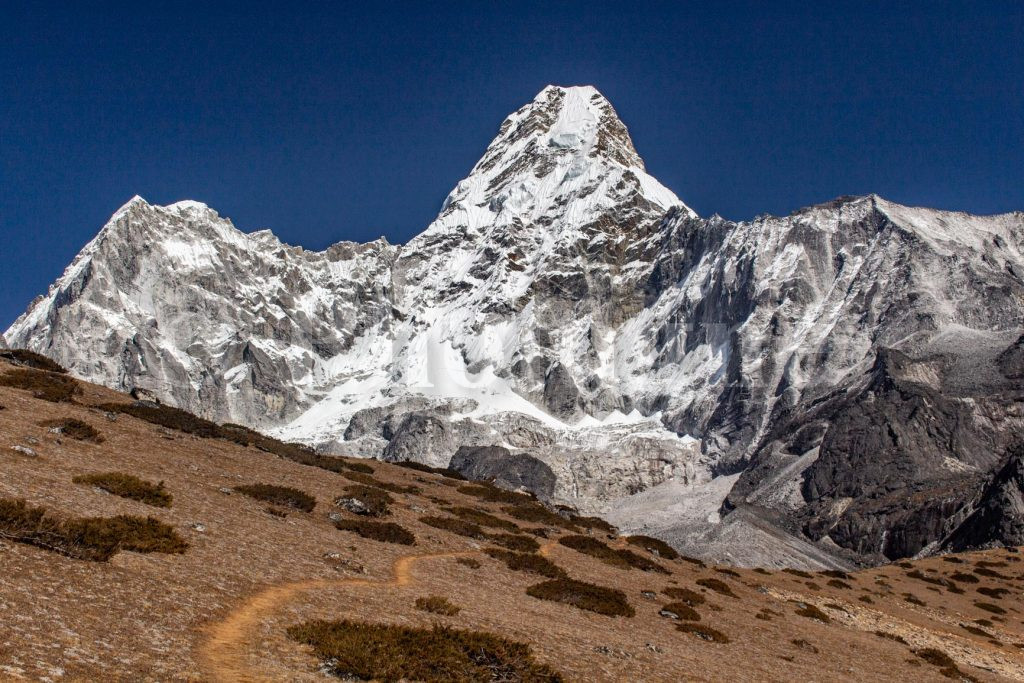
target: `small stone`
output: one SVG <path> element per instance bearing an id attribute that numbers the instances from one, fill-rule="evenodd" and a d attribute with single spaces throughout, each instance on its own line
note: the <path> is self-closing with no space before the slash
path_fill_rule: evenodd
<path id="1" fill-rule="evenodd" d="M 345 509 L 357 515 L 365 515 L 369 514 L 369 509 L 362 501 L 357 498 L 349 497 L 340 497 L 334 501 L 334 505 Z"/>
<path id="2" fill-rule="evenodd" d="M 31 445 L 37 445 L 40 443 L 38 439 L 34 437 L 26 437 L 25 439 L 26 443 L 30 444 Z"/>
<path id="3" fill-rule="evenodd" d="M 652 591 L 641 591 L 642 597 L 648 600 L 656 600 L 656 593 Z"/>
<path id="4" fill-rule="evenodd" d="M 227 487 L 219 487 L 218 490 L 221 493 L 227 495 L 231 495 L 233 494 L 233 490 L 231 488 Z"/>
<path id="5" fill-rule="evenodd" d="M 203 524 L 198 522 L 194 522 L 189 526 L 194 530 L 201 533 L 206 531 L 206 526 Z"/>
<path id="6" fill-rule="evenodd" d="M 37 457 L 36 451 L 28 447 L 19 445 L 15 445 L 11 449 L 23 455 L 30 457 Z"/>
<path id="7" fill-rule="evenodd" d="M 661 653 L 664 651 L 657 645 L 649 642 L 644 645 L 649 651 L 657 653 Z"/>
<path id="8" fill-rule="evenodd" d="M 669 618 L 677 621 L 680 617 L 676 613 L 666 609 L 659 610 L 659 615 L 663 617 Z"/>
<path id="9" fill-rule="evenodd" d="M 115 422 L 117 421 L 118 417 L 116 413 L 105 411 L 104 416 L 108 421 Z"/>

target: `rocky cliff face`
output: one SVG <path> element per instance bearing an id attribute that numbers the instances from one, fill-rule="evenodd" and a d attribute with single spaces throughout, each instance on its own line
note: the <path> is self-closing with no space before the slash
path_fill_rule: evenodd
<path id="1" fill-rule="evenodd" d="M 874 196 L 840 199 L 791 214 L 738 223 L 698 216 L 647 173 L 613 107 L 594 88 L 549 88 L 505 120 L 480 161 L 449 195 L 435 221 L 406 245 L 340 243 L 320 253 L 282 244 L 268 231 L 244 234 L 204 205 L 188 201 L 160 208 L 137 198 L 118 211 L 54 286 L 6 332 L 6 342 L 50 355 L 78 375 L 123 390 L 139 388 L 208 417 L 250 425 L 330 451 L 447 465 L 461 447 L 507 449 L 510 482 L 550 471 L 543 495 L 592 511 L 636 510 L 623 524 L 681 539 L 672 519 L 645 526 L 646 506 L 629 500 L 659 485 L 703 502 L 689 525 L 765 525 L 845 560 L 869 560 L 926 551 L 966 517 L 1018 428 L 1024 263 L 1024 214 L 984 217 L 903 207 Z M 744 531 L 724 535 L 721 526 L 701 530 L 741 546 Z"/>

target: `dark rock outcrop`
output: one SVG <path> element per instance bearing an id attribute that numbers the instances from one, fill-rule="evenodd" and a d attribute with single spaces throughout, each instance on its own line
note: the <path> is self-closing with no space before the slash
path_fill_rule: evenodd
<path id="1" fill-rule="evenodd" d="M 557 479 L 549 466 L 537 459 L 524 453 L 512 453 L 501 446 L 486 446 L 476 447 L 462 446 L 453 456 L 449 466 L 469 479 L 476 480 L 490 480 L 502 487 L 512 489 L 527 489 L 542 498 L 550 497 L 554 490 Z"/>

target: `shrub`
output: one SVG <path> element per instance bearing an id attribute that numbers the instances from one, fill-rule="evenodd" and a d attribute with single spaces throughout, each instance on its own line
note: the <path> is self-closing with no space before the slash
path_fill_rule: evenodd
<path id="1" fill-rule="evenodd" d="M 481 527 L 471 522 L 451 517 L 425 516 L 419 519 L 419 521 L 429 526 L 463 536 L 476 539 L 483 539 L 487 536 L 483 531 Z"/>
<path id="2" fill-rule="evenodd" d="M 792 568 L 786 568 L 781 571 L 803 578 L 808 579 L 813 578 L 812 574 L 806 571 Z"/>
<path id="3" fill-rule="evenodd" d="M 461 481 L 466 481 L 466 477 L 456 470 L 449 468 L 432 467 L 421 463 L 406 460 L 393 463 L 397 466 L 421 472 L 436 474 L 451 479 Z"/>
<path id="4" fill-rule="evenodd" d="M 849 573 L 839 570 L 823 570 L 818 573 L 822 575 L 834 579 L 851 580 L 852 578 Z"/>
<path id="5" fill-rule="evenodd" d="M 995 614 L 1001 615 L 1006 613 L 1005 609 L 999 606 L 993 604 L 982 602 L 977 602 L 973 604 L 979 609 Z"/>
<path id="6" fill-rule="evenodd" d="M 981 582 L 978 578 L 972 574 L 958 571 L 959 572 L 954 572 L 951 576 L 952 579 L 960 582 L 967 583 L 975 584 Z"/>
<path id="7" fill-rule="evenodd" d="M 365 511 L 359 513 L 374 517 L 382 517 L 390 514 L 390 505 L 395 501 L 388 493 L 381 489 L 360 484 L 351 484 L 344 489 L 344 494 L 335 501 L 335 505 L 342 504 L 347 499 L 353 499 L 359 503 Z"/>
<path id="8" fill-rule="evenodd" d="M 960 627 L 972 634 L 988 638 L 993 638 L 992 634 L 982 629 L 969 624 L 965 624 L 961 623 Z"/>
<path id="9" fill-rule="evenodd" d="M 77 476 L 72 479 L 73 483 L 95 486 L 113 495 L 142 502 L 157 507 L 170 507 L 173 499 L 172 495 L 167 492 L 162 481 L 155 485 L 130 474 L 115 472 L 106 473 Z"/>
<path id="10" fill-rule="evenodd" d="M 700 568 L 705 568 L 706 564 L 700 559 L 684 555 L 680 555 L 679 559 L 694 565 Z"/>
<path id="11" fill-rule="evenodd" d="M 473 558 L 462 557 L 458 557 L 455 561 L 459 564 L 475 570 L 480 568 L 481 564 L 479 561 Z"/>
<path id="12" fill-rule="evenodd" d="M 347 472 L 338 472 L 344 477 L 349 480 L 366 486 L 370 486 L 382 489 L 395 494 L 416 494 L 420 492 L 421 488 L 411 485 L 401 485 L 381 481 L 364 473 L 357 471 L 351 471 Z"/>
<path id="13" fill-rule="evenodd" d="M 676 587 L 668 587 L 661 592 L 667 596 L 681 602 L 693 607 L 703 604 L 705 600 L 704 596 L 700 593 L 686 588 Z"/>
<path id="14" fill-rule="evenodd" d="M 502 503 L 516 505 L 521 505 L 530 503 L 534 501 L 533 496 L 527 494 L 510 491 L 488 484 L 474 484 L 470 485 L 459 486 L 456 490 L 461 493 L 489 502 Z"/>
<path id="15" fill-rule="evenodd" d="M 990 569 L 980 563 L 979 562 L 974 571 L 975 574 L 991 578 L 1007 579 L 1012 578 L 1004 574 Z"/>
<path id="16" fill-rule="evenodd" d="M 106 403 L 97 407 L 110 412 L 126 414 L 149 423 L 190 434 L 204 438 L 217 438 L 222 436 L 222 430 L 220 426 L 213 422 L 198 417 L 186 411 L 169 406 L 137 402 L 133 403 Z"/>
<path id="17" fill-rule="evenodd" d="M 926 606 L 926 603 L 919 598 L 912 594 L 906 593 L 904 596 L 905 601 L 911 604 L 918 606 Z"/>
<path id="18" fill-rule="evenodd" d="M 618 530 L 614 525 L 599 517 L 570 515 L 569 521 L 582 528 L 601 531 L 609 535 L 617 534 Z"/>
<path id="19" fill-rule="evenodd" d="M 977 593 L 996 599 L 1000 599 L 1005 595 L 1011 593 L 1011 590 L 1001 587 L 982 587 L 977 588 Z"/>
<path id="20" fill-rule="evenodd" d="M 353 532 L 364 538 L 377 541 L 403 545 L 415 545 L 415 536 L 403 527 L 393 522 L 383 522 L 360 519 L 342 519 L 334 522 L 334 526 L 339 530 Z"/>
<path id="21" fill-rule="evenodd" d="M 335 676 L 347 679 L 392 681 L 413 680 L 435 683 L 445 681 L 465 681 L 470 682 L 511 681 L 560 683 L 563 679 L 552 669 L 535 661 L 530 647 L 489 633 L 459 630 L 436 626 L 430 629 L 347 621 L 314 621 L 290 627 L 286 633 L 295 641 L 312 646 L 315 654 Z"/>
<path id="22" fill-rule="evenodd" d="M 528 595 L 536 598 L 570 605 L 580 609 L 586 610 L 609 616 L 618 616 L 633 617 L 636 611 L 629 604 L 625 594 L 621 591 L 567 578 L 557 578 L 528 587 L 526 591 Z"/>
<path id="23" fill-rule="evenodd" d="M 690 623 L 677 624 L 676 629 L 681 632 L 690 634 L 706 641 L 722 644 L 730 643 L 730 639 L 724 634 L 717 630 L 707 626 Z"/>
<path id="24" fill-rule="evenodd" d="M 827 614 L 814 605 L 805 603 L 799 603 L 798 608 L 795 613 L 800 616 L 819 621 L 823 623 L 830 623 L 831 619 Z"/>
<path id="25" fill-rule="evenodd" d="M 527 553 L 536 553 L 540 548 L 539 544 L 533 537 L 515 534 L 492 534 L 487 536 L 490 541 L 510 550 Z"/>
<path id="26" fill-rule="evenodd" d="M 315 508 L 316 500 L 313 496 L 295 488 L 259 483 L 249 485 L 237 486 L 234 490 L 255 499 L 265 502 L 291 508 L 305 512 L 310 512 Z"/>
<path id="27" fill-rule="evenodd" d="M 624 538 L 629 544 L 640 547 L 652 553 L 668 560 L 674 560 L 679 558 L 679 553 L 675 551 L 672 547 L 663 541 L 652 537 L 641 535 L 634 535 Z"/>
<path id="28" fill-rule="evenodd" d="M 344 461 L 344 467 L 350 471 L 371 475 L 375 473 L 374 467 L 362 462 L 358 462 Z"/>
<path id="29" fill-rule="evenodd" d="M 14 364 L 45 371 L 61 374 L 65 374 L 67 371 L 64 367 L 47 357 L 32 351 L 25 349 L 4 349 L 0 351 L 0 358 L 8 361 Z"/>
<path id="30" fill-rule="evenodd" d="M 103 442 L 104 440 L 99 431 L 87 423 L 77 419 L 71 418 L 65 418 L 63 419 L 44 420 L 38 424 L 41 426 L 58 432 L 64 436 L 76 440 L 89 442 L 98 444 Z"/>
<path id="31" fill-rule="evenodd" d="M 728 584 L 716 578 L 701 578 L 696 581 L 697 585 L 704 587 L 723 595 L 735 598 L 737 597 Z"/>
<path id="32" fill-rule="evenodd" d="M 874 633 L 877 636 L 881 638 L 890 640 L 906 645 L 907 641 L 902 637 L 898 635 L 879 630 L 875 630 Z"/>
<path id="33" fill-rule="evenodd" d="M 671 618 L 689 621 L 699 621 L 701 617 L 699 613 L 686 603 L 680 602 L 672 602 L 663 606 L 659 612 L 660 616 L 666 616 Z"/>
<path id="34" fill-rule="evenodd" d="M 847 590 L 852 589 L 851 585 L 839 579 L 830 579 L 827 583 L 828 586 L 839 589 Z"/>
<path id="35" fill-rule="evenodd" d="M 503 529 L 509 531 L 518 531 L 519 527 L 515 523 L 500 518 L 483 511 L 467 507 L 455 507 L 453 508 L 446 508 L 445 511 L 454 516 L 481 526 Z"/>
<path id="36" fill-rule="evenodd" d="M 488 548 L 483 551 L 491 557 L 504 562 L 508 568 L 514 571 L 521 571 L 536 574 L 554 579 L 567 577 L 566 571 L 543 556 L 532 553 L 525 553 L 495 548 Z"/>
<path id="37" fill-rule="evenodd" d="M 430 613 L 448 616 L 456 616 L 462 609 L 455 605 L 442 596 L 430 596 L 428 597 L 421 597 L 416 599 L 415 604 L 416 608 Z"/>
<path id="38" fill-rule="evenodd" d="M 49 550 L 76 559 L 95 561 L 107 561 L 120 550 L 145 553 L 156 552 L 175 554 L 184 552 L 189 545 L 170 526 L 151 517 L 118 516 L 107 518 L 73 518 L 65 519 L 49 516 L 44 508 L 31 506 L 22 500 L 0 499 L 0 537 Z"/>
<path id="39" fill-rule="evenodd" d="M 48 371 L 29 368 L 15 368 L 0 377 L 0 385 L 33 392 L 33 397 L 51 402 L 71 402 L 74 396 L 81 393 L 81 388 L 77 381 L 66 375 Z"/>
<path id="40" fill-rule="evenodd" d="M 964 679 L 972 681 L 976 680 L 960 671 L 955 662 L 948 654 L 935 648 L 923 648 L 923 649 L 913 651 L 917 656 L 928 663 L 940 668 L 940 674 L 948 678 L 962 680 Z"/>
<path id="41" fill-rule="evenodd" d="M 728 568 L 722 567 L 716 567 L 715 571 L 722 574 L 736 578 L 741 578 L 741 575 L 737 572 Z M 808 582 L 809 586 L 812 582 Z"/>
<path id="42" fill-rule="evenodd" d="M 571 521 L 537 503 L 503 507 L 501 511 L 516 519 L 528 522 L 563 528 L 572 531 L 578 531 L 578 527 Z"/>
<path id="43" fill-rule="evenodd" d="M 622 568 L 635 568 L 645 571 L 653 571 L 666 574 L 670 573 L 659 565 L 629 550 L 614 549 L 598 539 L 589 536 L 577 535 L 571 535 L 560 538 L 558 542 L 562 545 L 587 555 L 597 558 L 610 565 Z"/>

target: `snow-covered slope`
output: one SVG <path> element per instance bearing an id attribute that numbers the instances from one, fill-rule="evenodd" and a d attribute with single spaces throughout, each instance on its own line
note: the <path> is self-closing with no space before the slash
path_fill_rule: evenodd
<path id="1" fill-rule="evenodd" d="M 790 464 L 764 456 L 780 428 L 835 391 L 862 386 L 881 349 L 896 348 L 914 358 L 938 355 L 965 368 L 976 349 L 1002 350 L 1020 335 L 1024 292 L 1024 215 L 982 217 L 898 206 L 875 196 L 844 198 L 784 216 L 739 223 L 699 217 L 646 172 L 624 126 L 607 100 L 592 87 L 549 87 L 508 118 L 469 175 L 454 187 L 434 222 L 406 245 L 340 243 L 320 253 L 282 244 L 268 231 L 244 234 L 204 205 L 188 201 L 161 208 L 136 197 L 117 212 L 56 283 L 6 333 L 7 343 L 48 354 L 82 377 L 120 389 L 139 388 L 216 420 L 239 422 L 335 451 L 445 465 L 460 446 L 499 446 L 541 459 L 558 477 L 553 498 L 593 510 L 667 481 L 669 491 L 720 490 L 719 476 L 733 476 L 761 463 L 773 476 L 738 479 L 760 501 L 777 501 L 786 516 L 804 504 Z M 1002 377 L 981 381 L 948 369 L 936 372 L 965 396 L 995 391 Z M 800 457 L 826 438 L 820 428 L 800 442 Z M 764 487 L 774 480 L 785 490 L 777 495 Z M 714 518 L 717 510 L 702 510 L 694 519 Z"/>

